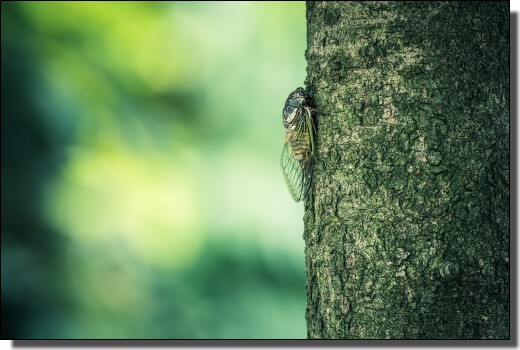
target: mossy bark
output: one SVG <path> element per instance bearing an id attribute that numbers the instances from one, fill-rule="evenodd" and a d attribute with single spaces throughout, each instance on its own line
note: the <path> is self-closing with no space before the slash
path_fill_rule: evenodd
<path id="1" fill-rule="evenodd" d="M 314 178 L 310 196 L 305 203 L 305 227 L 307 282 L 307 321 L 309 338 L 509 338 L 509 2 L 307 2 L 308 43 L 308 73 L 306 85 L 314 99 L 316 109 L 317 149 Z"/>

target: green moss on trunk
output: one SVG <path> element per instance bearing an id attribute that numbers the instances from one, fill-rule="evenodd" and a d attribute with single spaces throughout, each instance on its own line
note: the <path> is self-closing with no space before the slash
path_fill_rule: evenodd
<path id="1" fill-rule="evenodd" d="M 306 84 L 314 98 L 317 110 L 317 155 L 312 193 L 306 203 L 305 228 L 308 303 L 307 308 L 308 338 L 509 338 L 509 8 L 507 2 L 376 2 L 307 2 L 308 37 L 308 73 Z"/>

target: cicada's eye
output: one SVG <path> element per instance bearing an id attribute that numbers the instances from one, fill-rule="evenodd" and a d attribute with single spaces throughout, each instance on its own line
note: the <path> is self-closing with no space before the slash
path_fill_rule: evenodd
<path id="1" fill-rule="evenodd" d="M 284 125 L 287 129 L 289 126 L 294 120 L 297 114 L 297 108 L 293 106 L 289 105 L 288 105 L 284 107 L 283 114 L 283 119 Z"/>

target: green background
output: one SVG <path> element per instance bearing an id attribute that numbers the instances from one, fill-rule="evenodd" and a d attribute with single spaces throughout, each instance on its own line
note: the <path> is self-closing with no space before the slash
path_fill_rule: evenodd
<path id="1" fill-rule="evenodd" d="M 304 54 L 306 46 L 305 3 L 260 3 L 118 2 L 98 3 L 1 3 L 1 252 L 2 338 L 302 338 L 306 337 L 303 223 L 303 207 L 291 200 L 278 164 L 283 142 L 281 111 L 287 95 L 304 81 L 306 70 Z"/>

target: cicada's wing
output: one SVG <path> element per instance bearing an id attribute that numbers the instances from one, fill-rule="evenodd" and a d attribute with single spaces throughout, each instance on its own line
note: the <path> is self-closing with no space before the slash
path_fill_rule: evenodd
<path id="1" fill-rule="evenodd" d="M 304 197 L 304 185 L 305 179 L 304 172 L 302 168 L 298 159 L 296 158 L 288 140 L 286 138 L 281 157 L 281 166 L 284 177 L 288 188 L 291 195 L 293 199 L 297 202 L 301 201 Z"/>
<path id="2" fill-rule="evenodd" d="M 302 200 L 306 197 L 309 190 L 312 178 L 314 148 L 312 119 L 301 111 L 295 121 L 295 128 L 286 134 L 286 138 L 281 158 L 281 165 L 283 174 L 290 192 L 294 200 L 298 202 Z M 295 155 L 298 154 L 300 159 Z"/>
<path id="3" fill-rule="evenodd" d="M 314 172 L 314 157 L 312 153 L 310 160 L 305 164 L 305 168 L 303 170 L 303 197 L 301 198 L 307 198 L 309 193 L 312 181 L 312 177 Z"/>

